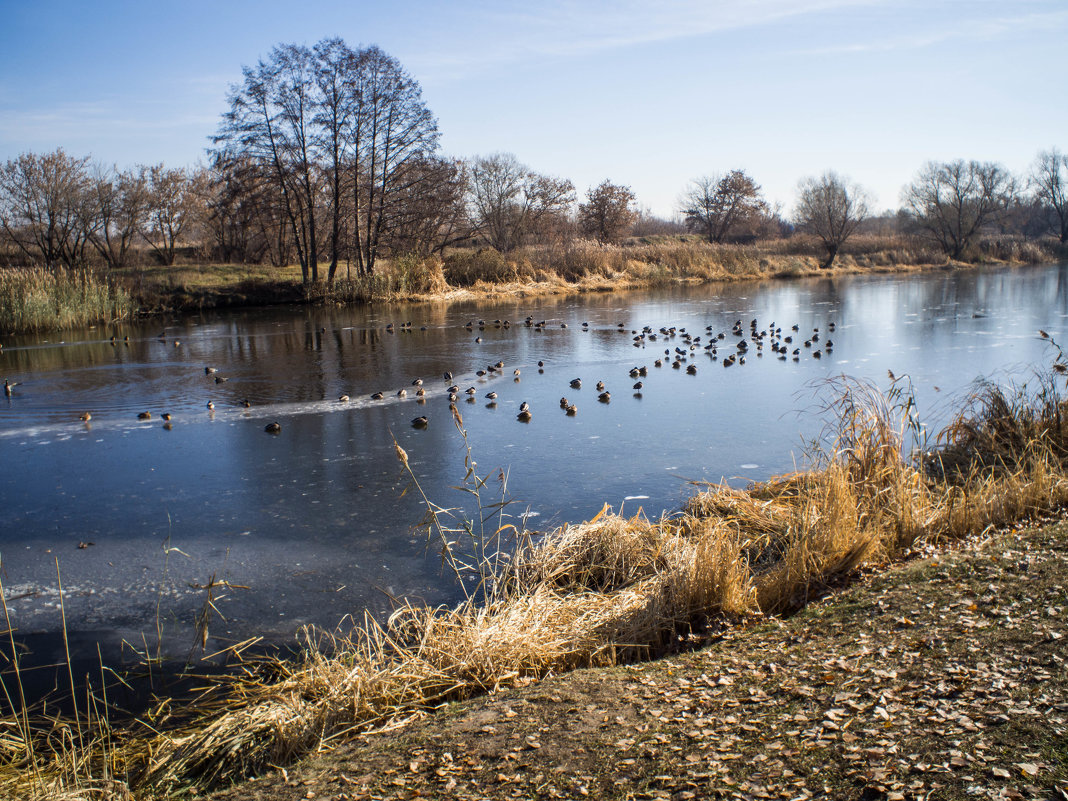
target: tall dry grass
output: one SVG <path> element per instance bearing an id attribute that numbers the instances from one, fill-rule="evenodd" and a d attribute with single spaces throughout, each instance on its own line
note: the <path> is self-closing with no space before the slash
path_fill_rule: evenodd
<path id="1" fill-rule="evenodd" d="M 37 331 L 49 329 L 65 329 L 118 321 L 132 316 L 136 308 L 129 294 L 106 277 L 92 271 L 55 272 L 37 268 L 0 268 L 0 331 Z"/>
<path id="2" fill-rule="evenodd" d="M 657 520 L 602 513 L 586 523 L 565 526 L 536 539 L 524 538 L 507 554 L 482 550 L 481 560 L 496 567 L 480 578 L 482 590 L 454 609 L 403 605 L 385 622 L 367 616 L 347 638 L 308 635 L 302 660 L 255 670 L 208 688 L 195 703 L 160 707 L 151 714 L 151 727 L 134 725 L 117 732 L 98 721 L 94 732 L 63 719 L 42 727 L 11 717 L 0 736 L 0 792 L 22 797 L 49 788 L 60 793 L 120 786 L 140 795 L 232 781 L 322 747 L 348 733 L 392 726 L 448 702 L 567 670 L 643 659 L 672 651 L 715 623 L 793 611 L 860 567 L 884 564 L 910 553 L 919 543 L 961 539 L 1068 502 L 1064 402 L 1058 384 L 1068 368 L 1059 354 L 1059 371 L 1032 393 L 984 385 L 932 449 L 923 441 L 914 449 L 915 417 L 911 391 L 898 381 L 885 394 L 869 384 L 842 379 L 825 389 L 828 432 L 811 450 L 811 469 L 740 489 L 712 485 L 695 494 L 678 514 Z M 480 519 L 491 538 L 505 527 L 496 511 Z M 440 525 L 442 541 L 455 548 L 457 532 L 482 530 Z M 427 501 L 432 521 L 444 510 Z"/>

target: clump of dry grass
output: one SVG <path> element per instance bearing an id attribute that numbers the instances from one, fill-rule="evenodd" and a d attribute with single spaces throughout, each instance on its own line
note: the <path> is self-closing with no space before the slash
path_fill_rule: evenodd
<path id="1" fill-rule="evenodd" d="M 670 650 L 716 621 L 790 612 L 861 566 L 884 563 L 908 553 L 922 540 L 958 540 L 1068 501 L 1061 398 L 1052 379 L 1038 396 L 1007 398 L 1003 389 L 985 385 L 964 414 L 942 434 L 941 453 L 954 453 L 953 472 L 931 470 L 932 457 L 913 458 L 912 437 L 919 429 L 908 383 L 895 382 L 888 393 L 843 378 L 828 391 L 830 424 L 820 446 L 811 449 L 812 469 L 740 489 L 713 485 L 696 494 L 679 514 L 654 521 L 603 513 L 583 524 L 565 526 L 536 540 L 520 537 L 509 559 L 489 548 L 473 548 L 482 564 L 493 566 L 468 601 L 453 609 L 403 605 L 385 622 L 366 616 L 349 637 L 308 638 L 302 661 L 272 666 L 271 677 L 254 671 L 211 690 L 199 703 L 153 716 L 154 732 L 120 735 L 109 730 L 107 750 L 101 737 L 73 749 L 73 727 L 65 736 L 71 746 L 50 762 L 42 740 L 0 739 L 7 770 L 0 771 L 0 788 L 14 793 L 30 786 L 90 786 L 85 777 L 103 780 L 100 754 L 107 753 L 109 782 L 119 777 L 137 789 L 172 789 L 234 780 L 314 749 L 348 733 L 390 726 L 447 702 L 570 669 L 647 658 Z M 10 768 L 16 764 L 35 766 L 15 781 Z M 441 526 L 443 541 L 452 543 L 457 529 Z M 498 521 L 488 528 L 492 537 L 506 527 Z M 446 511 L 428 502 L 432 518 Z"/>
<path id="2" fill-rule="evenodd" d="M 35 331 L 49 329 L 67 329 L 122 320 L 133 315 L 134 304 L 129 295 L 105 276 L 89 270 L 67 273 L 34 268 L 0 269 L 0 331 Z"/>

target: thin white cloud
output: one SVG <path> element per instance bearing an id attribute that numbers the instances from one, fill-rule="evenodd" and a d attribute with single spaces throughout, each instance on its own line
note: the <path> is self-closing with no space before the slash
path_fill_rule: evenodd
<path id="1" fill-rule="evenodd" d="M 556 0 L 514 9 L 487 6 L 471 12 L 461 26 L 481 37 L 474 48 L 460 49 L 452 41 L 448 50 L 413 55 L 410 59 L 417 73 L 442 77 L 456 77 L 489 64 L 515 62 L 538 57 L 575 57 L 601 51 L 701 36 L 724 31 L 767 25 L 788 18 L 853 8 L 885 4 L 888 0 L 718 0 L 667 0 L 660 2 L 629 0 L 621 2 L 588 2 L 581 0 Z"/>
<path id="2" fill-rule="evenodd" d="M 822 55 L 898 51 L 922 49 L 955 40 L 986 42 L 1021 33 L 1068 28 L 1068 10 L 1054 12 L 1036 13 L 1015 17 L 1003 17 L 963 21 L 956 27 L 944 26 L 934 30 L 928 24 L 922 31 L 881 39 L 793 51 L 797 55 Z"/>

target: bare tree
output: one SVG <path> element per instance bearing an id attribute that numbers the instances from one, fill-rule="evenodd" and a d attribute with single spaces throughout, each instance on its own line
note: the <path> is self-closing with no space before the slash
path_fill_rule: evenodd
<path id="1" fill-rule="evenodd" d="M 409 172 L 412 179 L 400 188 L 392 202 L 387 242 L 391 254 L 413 253 L 422 256 L 442 252 L 445 248 L 469 237 L 469 229 L 464 202 L 467 183 L 465 165 L 459 161 L 435 157 L 430 157 L 412 165 Z"/>
<path id="2" fill-rule="evenodd" d="M 532 172 L 512 154 L 497 153 L 489 156 L 476 158 L 472 164 L 469 197 L 472 220 L 476 230 L 498 251 L 509 252 L 523 243 L 525 237 L 567 210 L 574 201 L 574 186 L 569 180 L 557 179 Z"/>
<path id="3" fill-rule="evenodd" d="M 594 237 L 602 243 L 617 241 L 631 230 L 638 216 L 632 205 L 636 199 L 629 187 L 614 184 L 606 179 L 602 184 L 587 191 L 587 202 L 579 205 L 578 213 L 580 227 L 584 234 Z"/>
<path id="4" fill-rule="evenodd" d="M 945 163 L 929 162 L 921 170 L 913 182 L 906 187 L 903 193 L 903 200 L 911 217 L 943 250 L 952 259 L 959 259 L 980 233 L 984 226 L 996 221 L 1006 208 L 1015 191 L 1013 179 L 1003 167 L 995 163 L 957 160 Z"/>
<path id="5" fill-rule="evenodd" d="M 197 217 L 198 205 L 204 193 L 200 185 L 207 180 L 198 174 L 192 174 L 182 168 L 166 168 L 162 163 L 146 168 L 147 209 L 145 225 L 142 231 L 143 237 L 164 265 L 174 265 L 178 242 Z"/>
<path id="6" fill-rule="evenodd" d="M 88 170 L 88 158 L 76 159 L 59 149 L 51 153 L 40 155 L 27 153 L 5 163 L 0 169 L 0 225 L 6 237 L 33 263 L 39 260 L 49 269 L 61 267 L 74 268 L 84 264 L 88 235 L 94 224 Z"/>
<path id="7" fill-rule="evenodd" d="M 1030 182 L 1034 190 L 1035 199 L 1048 215 L 1049 230 L 1063 243 L 1068 242 L 1068 156 L 1054 148 L 1039 153 L 1032 167 Z"/>
<path id="8" fill-rule="evenodd" d="M 711 243 L 721 243 L 731 238 L 746 234 L 752 235 L 761 222 L 769 214 L 769 208 L 762 196 L 760 186 L 742 170 L 733 170 L 723 177 L 705 176 L 693 180 L 681 200 L 681 211 L 690 229 L 701 231 Z"/>
<path id="9" fill-rule="evenodd" d="M 818 178 L 803 178 L 799 184 L 799 197 L 794 219 L 801 228 L 819 238 L 827 252 L 827 260 L 820 266 L 825 269 L 831 267 L 840 249 L 868 215 L 868 194 L 858 185 L 852 183 L 830 170 Z"/>
<path id="10" fill-rule="evenodd" d="M 146 168 L 140 167 L 119 171 L 116 167 L 98 168 L 92 178 L 90 190 L 94 202 L 95 222 L 89 233 L 91 244 L 110 269 L 120 269 L 126 265 L 135 240 L 145 230 L 150 206 L 150 197 Z"/>
<path id="11" fill-rule="evenodd" d="M 304 284 L 318 280 L 320 171 L 314 159 L 313 119 L 316 109 L 316 88 L 312 53 L 308 48 L 282 44 L 272 50 L 266 61 L 261 60 L 254 68 L 245 67 L 243 84 L 231 88 L 228 110 L 213 141 L 235 155 L 239 154 L 269 164 L 271 176 L 281 194 L 283 207 L 301 268 Z"/>
<path id="12" fill-rule="evenodd" d="M 419 194 L 418 185 L 433 176 L 435 172 L 422 169 L 426 159 L 436 153 L 439 137 L 436 119 L 422 100 L 421 87 L 401 66 L 399 62 L 375 46 L 359 52 L 349 83 L 353 111 L 350 124 L 352 191 L 354 214 L 354 239 L 357 267 L 361 274 L 371 274 L 384 243 L 384 236 L 392 224 L 402 199 L 412 193 Z"/>

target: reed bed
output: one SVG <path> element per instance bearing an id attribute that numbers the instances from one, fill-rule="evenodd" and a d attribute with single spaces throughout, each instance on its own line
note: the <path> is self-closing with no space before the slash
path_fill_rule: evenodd
<path id="1" fill-rule="evenodd" d="M 568 670 L 645 659 L 678 649 L 714 626 L 793 611 L 864 566 L 878 566 L 905 557 L 924 544 L 960 540 L 1067 503 L 1065 407 L 1058 385 L 1068 367 L 1063 367 L 1031 392 L 981 385 L 956 421 L 938 436 L 937 449 L 913 448 L 914 410 L 910 392 L 897 381 L 886 394 L 868 384 L 841 379 L 825 391 L 830 422 L 825 436 L 810 450 L 811 468 L 741 489 L 706 485 L 677 514 L 656 520 L 603 512 L 590 521 L 520 541 L 506 556 L 484 550 L 483 563 L 493 565 L 479 595 L 452 609 L 402 605 L 384 622 L 366 616 L 349 637 L 307 634 L 301 661 L 273 663 L 213 685 L 191 704 L 162 704 L 140 723 L 113 730 L 99 713 L 89 723 L 54 720 L 44 725 L 13 715 L 0 730 L 0 793 L 15 797 L 88 797 L 127 792 L 139 798 L 233 781 L 318 749 L 355 732 L 385 729 L 450 702 Z M 452 548 L 455 528 L 439 522 L 445 510 L 428 502 L 430 521 Z"/>
<path id="2" fill-rule="evenodd" d="M 36 268 L 0 268 L 0 331 L 19 331 L 62 330 L 127 319 L 135 312 L 135 305 L 129 294 L 106 277 L 89 270 L 70 272 L 57 272 Z"/>

